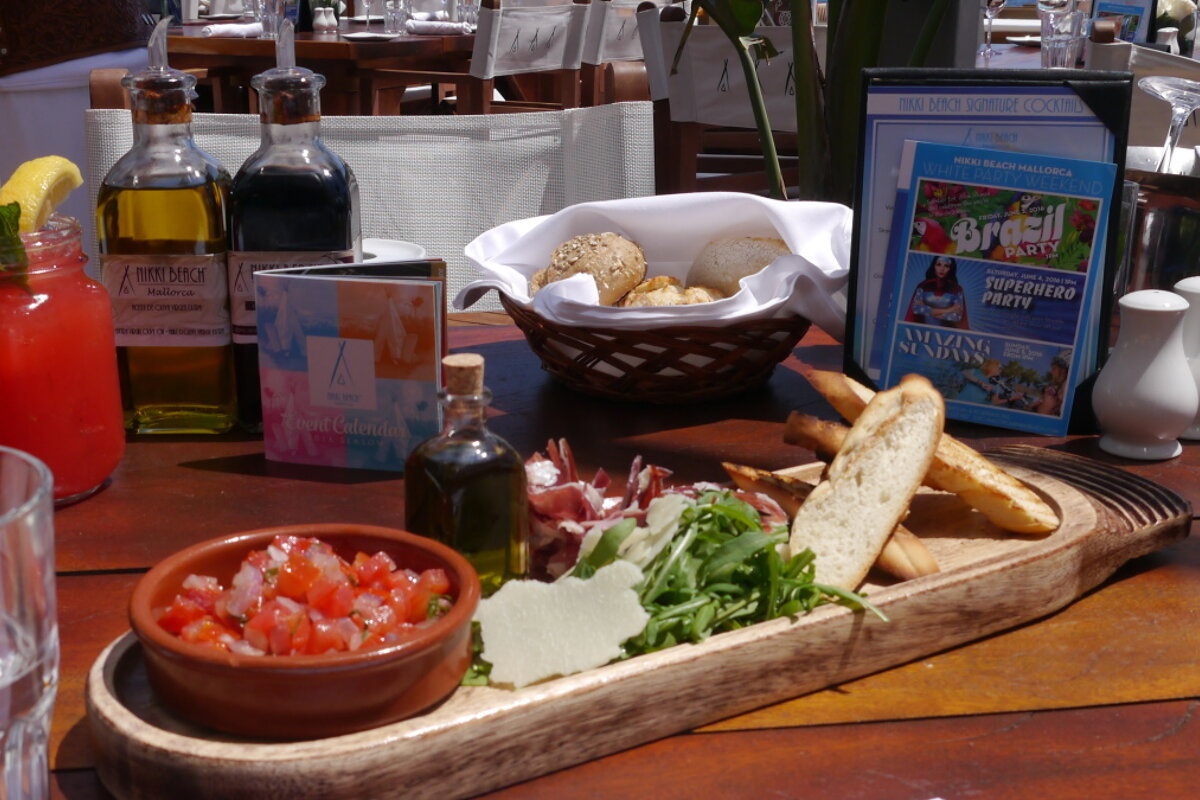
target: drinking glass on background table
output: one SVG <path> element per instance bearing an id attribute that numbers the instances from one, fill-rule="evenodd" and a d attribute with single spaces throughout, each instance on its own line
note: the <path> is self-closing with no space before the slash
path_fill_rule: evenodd
<path id="1" fill-rule="evenodd" d="M 50 721 L 56 693 L 59 667 L 59 649 L 55 591 L 52 477 L 44 464 L 22 451 L 0 447 L 0 564 L 0 718 L 3 753 L 3 781 L 0 792 L 4 798 L 47 798 L 49 787 L 47 744 Z"/>
<path id="2" fill-rule="evenodd" d="M 1050 10 L 1041 14 L 1041 67 L 1046 68 L 1075 68 L 1083 51 L 1083 45 L 1087 35 L 1086 16 L 1083 11 L 1065 10 Z"/>
<path id="3" fill-rule="evenodd" d="M 477 25 L 478 15 L 480 0 L 457 0 L 457 21 L 469 24 L 472 29 Z"/>
<path id="4" fill-rule="evenodd" d="M 981 53 L 986 61 L 998 55 L 992 46 L 992 34 L 993 20 L 1000 10 L 1005 7 L 1007 0 L 981 0 L 985 22 L 985 43 Z"/>
<path id="5" fill-rule="evenodd" d="M 405 32 L 407 22 L 411 15 L 410 11 L 409 0 L 385 0 L 383 9 L 384 19 L 384 32 L 390 34 L 401 34 Z"/>
<path id="6" fill-rule="evenodd" d="M 254 12 L 256 19 L 262 24 L 262 32 L 260 38 L 271 39 L 277 38 L 280 23 L 284 16 L 284 0 L 254 0 Z"/>

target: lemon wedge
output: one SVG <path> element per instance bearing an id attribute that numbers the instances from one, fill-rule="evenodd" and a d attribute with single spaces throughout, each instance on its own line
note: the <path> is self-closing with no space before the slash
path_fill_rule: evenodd
<path id="1" fill-rule="evenodd" d="M 54 209 L 64 201 L 71 191 L 83 184 L 82 176 L 77 166 L 69 160 L 60 156 L 46 156 L 23 162 L 0 188 L 0 205 L 17 202 L 21 209 L 19 230 L 22 234 L 38 230 L 43 227 Z"/>

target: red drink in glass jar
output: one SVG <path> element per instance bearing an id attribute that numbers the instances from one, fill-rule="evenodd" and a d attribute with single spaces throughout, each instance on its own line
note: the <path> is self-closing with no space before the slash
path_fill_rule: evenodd
<path id="1" fill-rule="evenodd" d="M 0 273 L 0 444 L 23 450 L 46 462 L 53 474 L 55 504 L 62 505 L 88 496 L 103 486 L 123 455 L 125 443 L 110 300 L 105 288 L 85 274 L 79 223 L 71 218 L 55 215 L 42 230 L 21 236 L 28 258 L 28 270 Z"/>

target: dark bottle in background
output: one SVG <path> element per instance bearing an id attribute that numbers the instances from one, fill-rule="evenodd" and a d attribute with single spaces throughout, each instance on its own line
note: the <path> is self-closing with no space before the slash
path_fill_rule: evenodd
<path id="1" fill-rule="evenodd" d="M 251 430 L 261 430 L 262 420 L 253 273 L 262 269 L 362 261 L 358 186 L 352 171 L 320 138 L 319 93 L 325 78 L 301 67 L 278 67 L 255 76 L 251 82 L 260 95 L 261 147 L 247 159 L 233 180 L 230 201 L 229 289 L 233 322 L 234 355 L 242 425 Z"/>

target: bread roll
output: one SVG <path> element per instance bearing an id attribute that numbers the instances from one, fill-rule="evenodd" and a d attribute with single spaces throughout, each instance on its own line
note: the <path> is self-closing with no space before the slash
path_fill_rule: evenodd
<path id="1" fill-rule="evenodd" d="M 639 245 L 613 232 L 588 234 L 575 237 L 558 246 L 551 255 L 549 266 L 535 273 L 529 284 L 532 295 L 547 284 L 581 273 L 591 275 L 597 287 L 600 305 L 612 306 L 646 277 L 646 260 Z"/>
<path id="2" fill-rule="evenodd" d="M 677 278 L 661 275 L 643 281 L 631 290 L 618 304 L 623 307 L 654 307 L 684 305 L 710 302 L 721 299 L 725 296 L 717 290 L 706 287 L 689 287 L 685 289 Z"/>
<path id="3" fill-rule="evenodd" d="M 687 286 L 711 286 L 729 296 L 738 293 L 740 279 L 759 271 L 780 256 L 790 254 L 790 250 L 784 242 L 777 238 L 755 237 L 739 237 L 713 240 L 706 245 L 697 256 L 687 278 Z"/>

